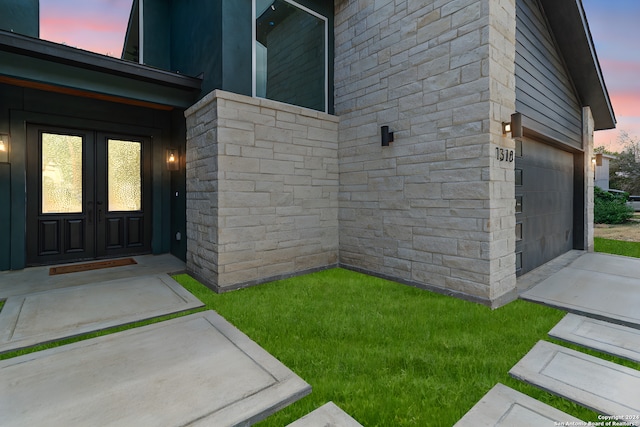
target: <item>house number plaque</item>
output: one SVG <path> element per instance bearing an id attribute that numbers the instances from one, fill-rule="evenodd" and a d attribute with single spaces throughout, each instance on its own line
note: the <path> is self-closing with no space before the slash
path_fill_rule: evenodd
<path id="1" fill-rule="evenodd" d="M 496 158 L 498 161 L 509 162 L 513 162 L 514 160 L 515 150 L 511 149 L 507 149 L 496 147 Z"/>

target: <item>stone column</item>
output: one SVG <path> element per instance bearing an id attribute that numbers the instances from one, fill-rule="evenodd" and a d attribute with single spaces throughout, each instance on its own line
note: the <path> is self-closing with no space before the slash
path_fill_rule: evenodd
<path id="1" fill-rule="evenodd" d="M 592 160 L 594 156 L 594 120 L 592 115 L 591 108 L 587 106 L 583 108 L 583 128 L 582 132 L 584 156 L 585 183 L 584 184 L 585 191 L 583 197 L 586 199 L 584 204 L 585 208 L 584 216 L 585 238 L 584 246 L 589 252 L 593 252 L 594 248 L 594 181 L 595 165 Z"/>

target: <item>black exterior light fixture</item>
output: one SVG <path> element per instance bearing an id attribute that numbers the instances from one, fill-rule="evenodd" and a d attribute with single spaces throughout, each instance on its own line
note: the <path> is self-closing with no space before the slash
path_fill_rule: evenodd
<path id="1" fill-rule="evenodd" d="M 510 116 L 510 121 L 506 122 L 502 122 L 502 132 L 503 136 L 507 136 L 507 134 L 511 134 L 511 138 L 516 139 L 522 138 L 524 136 L 523 131 L 523 117 L 521 113 L 515 113 Z"/>
<path id="2" fill-rule="evenodd" d="M 171 148 L 167 150 L 167 155 L 166 160 L 167 170 L 172 171 L 178 171 L 180 168 L 180 161 L 178 149 L 172 148 Z"/>
<path id="3" fill-rule="evenodd" d="M 389 126 L 386 126 L 386 125 L 381 127 L 381 144 L 384 148 L 384 146 L 389 146 L 389 143 L 394 141 L 394 132 L 390 132 L 389 130 Z"/>

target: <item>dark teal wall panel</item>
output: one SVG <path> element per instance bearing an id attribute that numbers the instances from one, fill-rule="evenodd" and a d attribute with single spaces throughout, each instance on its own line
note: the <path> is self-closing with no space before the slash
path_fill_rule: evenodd
<path id="1" fill-rule="evenodd" d="M 143 63 L 166 70 L 171 70 L 171 58 L 170 54 L 171 40 L 171 35 L 170 0 L 144 0 L 143 5 L 143 18 L 145 27 L 150 31 L 145 31 L 144 38 Z"/>
<path id="2" fill-rule="evenodd" d="M 6 163 L 0 163 L 0 271 L 10 269 L 11 265 L 11 247 L 10 243 L 11 227 L 11 208 L 10 168 L 10 164 Z"/>
<path id="3" fill-rule="evenodd" d="M 187 243 L 186 234 L 186 172 L 185 168 L 186 164 L 185 160 L 186 142 L 186 124 L 183 111 L 174 111 L 172 115 L 172 146 L 179 149 L 180 157 L 180 171 L 171 172 L 171 190 L 170 194 L 171 202 L 171 237 L 170 250 L 173 255 L 186 262 Z M 179 232 L 179 239 L 176 237 Z"/>
<path id="4" fill-rule="evenodd" d="M 251 10 L 252 4 L 251 0 L 223 0 L 222 45 L 222 73 L 223 79 L 221 87 L 224 90 L 249 96 L 252 96 L 252 48 L 251 44 L 252 36 Z"/>
<path id="5" fill-rule="evenodd" d="M 39 0 L 0 0 L 0 29 L 32 37 L 39 37 Z"/>
<path id="6" fill-rule="evenodd" d="M 171 43 L 171 54 L 172 70 L 191 76 L 197 76 L 202 73 L 204 78 L 201 95 L 202 97 L 213 89 L 221 88 L 222 82 L 222 48 L 221 44 L 222 30 L 221 22 L 222 8 L 222 0 L 186 0 L 182 1 L 173 1 L 171 11 L 172 32 Z"/>

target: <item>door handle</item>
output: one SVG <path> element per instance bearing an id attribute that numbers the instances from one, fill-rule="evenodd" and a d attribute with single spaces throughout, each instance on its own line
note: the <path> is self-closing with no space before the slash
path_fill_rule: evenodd
<path id="1" fill-rule="evenodd" d="M 97 210 L 98 216 L 98 222 L 102 222 L 102 204 L 104 204 L 100 201 L 97 202 L 98 208 L 98 212 Z"/>

